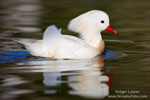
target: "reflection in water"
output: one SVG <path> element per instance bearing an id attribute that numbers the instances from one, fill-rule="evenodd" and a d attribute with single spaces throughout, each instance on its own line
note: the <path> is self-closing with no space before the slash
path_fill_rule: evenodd
<path id="1" fill-rule="evenodd" d="M 0 77 L 0 79 L 4 79 L 1 81 L 0 89 L 1 87 L 1 90 L 4 90 L 4 92 L 0 94 L 0 100 L 15 100 L 15 98 L 23 94 L 31 93 L 34 91 L 27 89 L 17 89 L 16 86 L 27 83 L 29 82 L 22 79 L 22 78 L 16 75 L 12 75 L 10 74 L 8 75 L 3 75 L 3 77 Z"/>
<path id="2" fill-rule="evenodd" d="M 16 73 L 30 73 L 28 78 L 22 80 L 20 74 L 19 76 L 9 75 L 8 77 L 4 77 L 2 87 L 6 87 L 10 89 L 10 87 L 11 87 L 13 95 L 16 97 L 21 93 L 29 93 L 35 91 L 35 88 L 26 90 L 22 89 L 18 91 L 20 92 L 19 94 L 17 91 L 19 90 L 14 87 L 14 86 L 23 85 L 29 82 L 33 82 L 33 80 L 29 80 L 30 74 L 40 72 L 38 73 L 42 73 L 43 78 L 40 80 L 44 85 L 44 89 L 42 90 L 44 94 L 52 95 L 53 94 L 59 94 L 60 92 L 64 93 L 64 91 L 62 88 L 71 88 L 71 91 L 70 89 L 65 92 L 68 94 L 81 96 L 87 98 L 103 98 L 109 95 L 109 87 L 111 84 L 109 81 L 109 76 L 111 75 L 106 75 L 104 68 L 104 60 L 113 56 L 117 56 L 116 54 L 111 51 L 107 50 L 105 52 L 105 56 L 103 55 L 93 59 L 83 60 L 55 60 L 43 58 L 33 58 L 25 59 L 19 62 L 13 67 L 8 69 L 6 68 L 7 70 L 11 70 L 11 72 Z M 13 58 L 13 54 L 16 53 L 22 54 L 23 52 L 24 51 L 12 52 L 8 51 L 10 52 L 0 52 L 8 54 L 6 57 L 12 56 Z M 61 84 L 65 84 L 66 86 L 65 87 Z M 40 76 L 41 78 L 41 74 L 37 76 L 39 77 Z M 39 87 L 37 84 L 34 86 Z M 24 52 L 25 55 L 28 52 Z M 30 77 L 33 79 L 34 76 Z M 28 80 L 29 81 L 26 81 L 24 80 Z M 7 92 L 7 89 L 3 89 L 6 90 Z M 19 57 L 21 56 L 20 54 Z"/>
<path id="3" fill-rule="evenodd" d="M 9 72 L 10 70 L 12 74 L 13 73 L 16 73 L 16 75 L 10 74 L 3 75 L 3 77 L 0 77 L 1 80 L 2 78 L 2 85 L 0 85 L 7 93 L 1 94 L 4 95 L 0 97 L 0 99 L 5 97 L 6 96 L 10 99 L 18 97 L 21 94 L 32 93 L 38 91 L 43 91 L 44 94 L 52 95 L 53 94 L 57 95 L 64 92 L 63 88 L 65 88 L 67 94 L 81 96 L 87 98 L 103 98 L 109 95 L 109 88 L 110 84 L 108 74 L 106 77 L 103 67 L 104 69 L 104 59 L 105 59 L 118 56 L 119 55 L 109 50 L 105 50 L 105 56 L 102 55 L 98 57 L 93 59 L 83 60 L 54 60 L 46 58 L 42 58 L 32 57 L 34 58 L 28 57 L 29 55 L 30 54 L 26 51 L 1 51 L 0 53 L 2 58 L 0 63 L 3 63 L 5 66 L 5 63 L 11 63 L 15 62 L 17 63 L 13 66 L 8 68 L 3 68 Z M 37 90 L 34 88 L 32 88 L 33 86 L 38 87 L 43 87 L 43 85 L 38 86 L 38 84 L 33 84 L 34 81 L 37 81 L 37 79 L 44 84 L 44 89 L 38 88 L 41 90 Z M 16 88 L 18 86 L 23 85 L 20 87 L 28 86 L 27 84 L 33 85 L 28 89 Z M 30 76 L 35 73 L 39 73 L 41 74 L 36 75 Z M 43 77 L 42 79 L 38 78 L 42 76 Z M 35 76 L 36 76 L 35 80 L 33 80 Z M 70 88 L 67 91 L 66 88 Z M 28 73 L 30 74 L 25 74 Z M 64 86 L 65 83 L 65 87 Z"/>
<path id="4" fill-rule="evenodd" d="M 65 81 L 61 80 L 61 78 L 62 76 L 67 75 L 67 80 L 66 82 L 68 85 L 72 90 L 68 91 L 69 94 L 74 95 L 78 95 L 87 98 L 103 98 L 109 95 L 109 85 L 106 83 L 109 81 L 109 77 L 105 75 L 104 76 L 104 72 L 102 72 L 104 66 L 104 62 L 102 57 L 98 57 L 100 58 L 97 58 L 89 60 L 71 60 L 53 61 L 53 64 L 49 64 L 45 62 L 44 65 L 42 62 L 41 65 L 42 65 L 41 67 L 45 70 L 47 70 L 47 72 L 44 72 L 43 75 L 43 83 L 44 85 L 50 87 L 59 86 Z M 44 92 L 47 94 L 52 94 L 58 92 L 55 90 L 45 90 Z M 33 66 L 36 67 L 38 66 Z M 68 73 L 71 72 L 70 74 Z M 32 63 L 31 61 L 30 63 Z"/>
<path id="5" fill-rule="evenodd" d="M 103 73 L 101 72 L 97 69 L 94 68 L 93 70 L 92 68 L 90 69 L 81 71 L 81 75 L 67 77 L 69 78 L 69 83 L 70 81 L 69 85 L 73 90 L 69 92 L 70 94 L 79 95 L 84 97 L 93 98 L 103 98 L 109 95 L 109 86 L 105 83 L 103 82 L 108 82 L 109 78 L 106 76 L 101 74 Z"/>

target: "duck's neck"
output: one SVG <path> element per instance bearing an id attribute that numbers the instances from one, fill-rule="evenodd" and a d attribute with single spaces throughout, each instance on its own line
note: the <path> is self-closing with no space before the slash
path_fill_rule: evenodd
<path id="1" fill-rule="evenodd" d="M 103 42 L 101 34 L 99 31 L 93 32 L 95 31 L 91 32 L 93 31 L 87 31 L 85 32 L 81 34 L 80 33 L 80 38 L 84 40 L 85 40 L 85 42 L 89 44 L 91 46 L 97 49 L 98 47 L 99 49 L 100 44 Z"/>

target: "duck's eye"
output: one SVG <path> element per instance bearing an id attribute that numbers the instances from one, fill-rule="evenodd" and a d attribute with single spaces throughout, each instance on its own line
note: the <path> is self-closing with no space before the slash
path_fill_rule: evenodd
<path id="1" fill-rule="evenodd" d="M 104 23 L 104 20 L 101 20 L 101 23 Z"/>

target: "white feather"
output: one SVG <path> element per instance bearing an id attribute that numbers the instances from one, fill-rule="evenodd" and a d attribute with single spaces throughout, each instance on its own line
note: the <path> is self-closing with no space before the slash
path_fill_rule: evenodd
<path id="1" fill-rule="evenodd" d="M 44 48 L 48 51 L 49 55 L 50 57 L 50 55 L 53 56 L 55 56 L 52 54 L 56 53 L 55 50 L 56 52 L 55 48 L 56 50 L 61 44 L 61 43 L 63 40 L 64 39 L 61 34 L 61 28 L 59 31 L 55 25 L 52 25 L 50 26 L 45 30 L 43 38 L 43 42 Z"/>
<path id="2" fill-rule="evenodd" d="M 21 44 L 25 46 L 25 48 L 29 51 L 31 55 L 36 56 L 47 57 L 46 50 L 44 49 L 43 42 L 42 40 L 30 39 L 14 39 L 16 40 L 12 40 L 14 41 Z"/>

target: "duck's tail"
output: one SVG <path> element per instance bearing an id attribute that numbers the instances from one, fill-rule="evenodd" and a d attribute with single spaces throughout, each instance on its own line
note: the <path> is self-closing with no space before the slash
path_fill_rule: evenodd
<path id="1" fill-rule="evenodd" d="M 36 56 L 47 57 L 47 54 L 44 48 L 43 47 L 43 41 L 42 40 L 30 39 L 14 39 L 12 40 L 20 44 L 21 44 L 29 51 L 31 55 Z"/>

